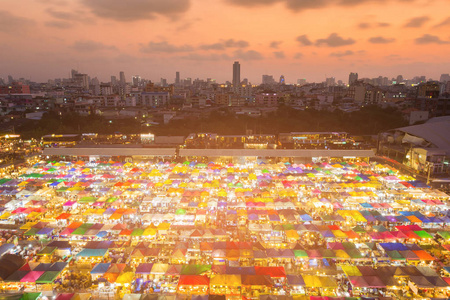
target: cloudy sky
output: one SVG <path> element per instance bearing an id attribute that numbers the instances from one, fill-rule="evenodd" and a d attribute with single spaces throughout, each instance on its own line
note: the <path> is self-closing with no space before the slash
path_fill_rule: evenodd
<path id="1" fill-rule="evenodd" d="M 45 81 L 49 78 L 68 77 L 71 68 L 108 82 L 111 76 L 123 71 L 130 82 L 133 74 L 158 82 L 162 77 L 173 83 L 176 71 L 180 71 L 182 78 L 212 78 L 220 82 L 231 80 L 233 61 L 239 60 L 241 64 L 241 78 L 248 78 L 252 83 L 260 84 L 262 74 L 273 75 L 277 80 L 283 73 L 288 83 L 295 83 L 300 77 L 312 81 L 321 81 L 330 76 L 347 81 L 349 72 L 358 72 L 361 77 L 375 77 L 382 75 L 391 78 L 401 73 L 407 79 L 421 74 L 438 80 L 441 73 L 450 73 L 450 0 L 2 0 L 0 11 L 0 77 L 24 77 L 36 81 Z"/>

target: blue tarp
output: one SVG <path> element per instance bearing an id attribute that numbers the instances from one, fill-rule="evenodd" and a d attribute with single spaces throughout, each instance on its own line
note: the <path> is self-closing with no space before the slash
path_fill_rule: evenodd
<path id="1" fill-rule="evenodd" d="M 47 235 L 52 233 L 53 229 L 54 228 L 43 228 L 35 234 L 40 235 Z"/>
<path id="2" fill-rule="evenodd" d="M 11 249 L 15 247 L 14 244 L 7 243 L 0 246 L 0 256 L 1 256 L 6 253 L 10 251 Z"/>
<path id="3" fill-rule="evenodd" d="M 52 264 L 48 270 L 49 271 L 59 271 L 59 272 L 63 270 L 67 265 L 69 263 L 65 262 L 56 262 Z"/>
<path id="4" fill-rule="evenodd" d="M 255 268 L 253 267 L 233 267 L 227 266 L 226 269 L 226 274 L 230 274 L 245 275 L 255 275 Z"/>
<path id="5" fill-rule="evenodd" d="M 101 257 L 105 255 L 107 253 L 108 249 L 84 249 L 79 253 L 78 252 L 77 257 Z"/>
<path id="6" fill-rule="evenodd" d="M 410 249 L 404 245 L 400 243 L 379 243 L 380 246 L 386 251 L 405 251 Z"/>
<path id="7" fill-rule="evenodd" d="M 151 272 L 152 266 L 153 268 L 153 263 L 141 263 L 136 269 L 135 273 L 138 274 L 150 274 Z"/>
<path id="8" fill-rule="evenodd" d="M 333 238 L 335 237 L 333 233 L 329 230 L 323 230 L 325 231 L 320 231 L 320 234 L 325 238 Z"/>
<path id="9" fill-rule="evenodd" d="M 94 266 L 90 273 L 93 274 L 102 274 L 106 273 L 106 272 L 109 268 L 111 264 L 112 263 L 98 263 L 98 264 Z"/>
<path id="10" fill-rule="evenodd" d="M 313 221 L 313 219 L 307 214 L 304 214 L 300 215 L 300 217 L 303 221 L 308 222 Z"/>
<path id="11" fill-rule="evenodd" d="M 292 286 L 305 286 L 305 283 L 303 277 L 300 275 L 287 275 L 286 277 L 289 285 Z"/>

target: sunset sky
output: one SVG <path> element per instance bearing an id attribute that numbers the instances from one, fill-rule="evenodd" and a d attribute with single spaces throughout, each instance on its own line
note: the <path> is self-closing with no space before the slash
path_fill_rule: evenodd
<path id="1" fill-rule="evenodd" d="M 443 73 L 450 73 L 450 0 L 236 0 L 2 0 L 0 11 L 0 77 L 22 77 L 36 81 L 67 77 L 73 68 L 108 82 L 111 75 L 119 76 L 119 71 L 124 71 L 128 82 L 133 74 L 158 82 L 161 77 L 173 83 L 176 71 L 180 71 L 182 78 L 212 78 L 221 83 L 232 79 L 232 64 L 237 59 L 241 64 L 241 78 L 247 78 L 254 84 L 261 83 L 261 74 L 273 75 L 276 80 L 283 74 L 287 83 L 295 83 L 299 78 L 319 82 L 333 76 L 347 82 L 349 72 L 358 72 L 360 77 L 377 77 L 381 75 L 391 78 L 401 74 L 408 79 L 420 74 L 436 80 Z"/>

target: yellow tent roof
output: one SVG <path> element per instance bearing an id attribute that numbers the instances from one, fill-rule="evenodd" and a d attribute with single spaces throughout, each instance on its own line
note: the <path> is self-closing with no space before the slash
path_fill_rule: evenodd
<path id="1" fill-rule="evenodd" d="M 220 285 L 224 286 L 235 287 L 241 286 L 241 275 L 221 274 L 217 274 L 219 275 L 216 275 L 210 279 L 210 286 Z"/>
<path id="2" fill-rule="evenodd" d="M 335 237 L 340 238 L 347 238 L 347 236 L 343 231 L 339 230 L 332 230 L 332 234 L 333 233 Z"/>
<path id="3" fill-rule="evenodd" d="M 322 283 L 319 277 L 314 275 L 302 275 L 302 276 L 304 280 L 306 288 L 307 287 L 322 287 Z"/>
<path id="4" fill-rule="evenodd" d="M 10 212 L 7 212 L 3 213 L 0 217 L 0 219 L 4 220 L 8 219 L 11 215 L 11 214 Z"/>
<path id="5" fill-rule="evenodd" d="M 151 227 L 147 227 L 144 231 L 142 235 L 145 236 L 153 236 L 157 234 L 157 230 L 156 229 Z"/>
<path id="6" fill-rule="evenodd" d="M 42 214 L 39 212 L 31 212 L 31 213 L 27 215 L 27 219 L 33 219 L 39 216 L 40 215 Z"/>
<path id="7" fill-rule="evenodd" d="M 133 281 L 135 274 L 132 272 L 126 272 L 121 274 L 117 277 L 117 278 L 115 282 L 120 284 L 131 283 Z"/>
<path id="8" fill-rule="evenodd" d="M 287 230 L 286 232 L 285 230 L 286 237 L 292 239 L 298 239 L 300 237 L 297 231 L 295 230 Z"/>
<path id="9" fill-rule="evenodd" d="M 160 223 L 157 227 L 158 230 L 168 230 L 170 228 L 170 224 L 166 222 L 162 222 L 164 223 Z"/>
<path id="10" fill-rule="evenodd" d="M 341 249 L 337 249 L 336 251 L 335 249 L 335 254 L 337 258 L 345 259 L 349 259 L 350 257 L 345 251 Z"/>
<path id="11" fill-rule="evenodd" d="M 362 274 L 359 270 L 357 266 L 343 265 L 341 267 L 344 273 L 348 276 L 362 276 Z"/>
<path id="12" fill-rule="evenodd" d="M 27 223 L 21 226 L 20 229 L 29 229 L 35 225 L 36 224 L 38 223 L 36 222 L 27 222 Z"/>
<path id="13" fill-rule="evenodd" d="M 154 274 L 165 274 L 167 271 L 169 267 L 169 265 L 168 264 L 160 263 L 155 263 L 152 267 L 151 273 Z"/>

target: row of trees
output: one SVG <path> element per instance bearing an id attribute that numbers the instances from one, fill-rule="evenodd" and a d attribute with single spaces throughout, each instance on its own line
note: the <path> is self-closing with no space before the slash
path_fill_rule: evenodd
<path id="1" fill-rule="evenodd" d="M 187 135 L 194 132 L 212 132 L 222 134 L 245 134 L 247 130 L 251 130 L 255 133 L 264 133 L 271 134 L 283 132 L 328 131 L 343 131 L 357 135 L 372 135 L 382 131 L 407 125 L 400 112 L 393 108 L 382 108 L 375 106 L 366 106 L 355 112 L 347 113 L 337 110 L 332 112 L 309 109 L 303 111 L 293 109 L 287 106 L 281 106 L 274 112 L 262 117 L 237 116 L 226 108 L 211 112 L 208 116 L 200 118 L 188 118 L 180 120 L 174 120 L 167 124 L 150 127 L 141 127 L 141 122 L 133 118 L 110 120 L 96 115 L 82 116 L 71 113 L 61 115 L 53 112 L 46 113 L 40 121 L 29 121 L 16 130 L 25 138 L 39 138 L 45 134 L 90 133 L 134 133 L 151 131 L 157 135 Z"/>
<path id="2" fill-rule="evenodd" d="M 172 121 L 168 125 L 155 128 L 155 133 L 161 135 L 185 135 L 194 132 L 212 132 L 222 134 L 244 134 L 248 129 L 258 133 L 305 132 L 330 131 L 344 131 L 356 135 L 373 135 L 386 130 L 399 127 L 406 126 L 407 123 L 398 110 L 391 108 L 382 108 L 375 106 L 367 106 L 358 111 L 347 113 L 337 110 L 332 112 L 309 109 L 303 111 L 293 109 L 287 106 L 280 106 L 277 111 L 261 117 L 237 116 L 225 109 L 213 112 L 208 116 L 200 119 L 188 119 Z"/>

